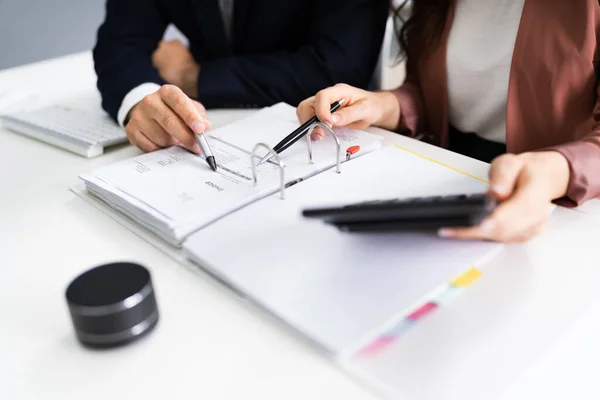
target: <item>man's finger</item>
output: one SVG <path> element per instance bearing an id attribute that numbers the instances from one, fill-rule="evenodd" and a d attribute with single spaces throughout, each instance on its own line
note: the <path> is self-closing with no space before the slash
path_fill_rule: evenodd
<path id="1" fill-rule="evenodd" d="M 205 107 L 200 103 L 198 101 L 192 100 L 193 103 L 196 108 L 201 115 L 202 115 L 206 130 L 209 130 L 213 128 L 212 124 L 207 117 Z"/>
<path id="2" fill-rule="evenodd" d="M 199 113 L 202 117 L 206 118 L 206 108 L 199 102 L 195 100 L 192 100 L 193 105 L 194 105 Z"/>
<path id="3" fill-rule="evenodd" d="M 144 106 L 149 109 L 153 118 L 169 135 L 173 136 L 188 149 L 200 155 L 200 149 L 191 130 L 183 121 L 176 112 L 164 103 L 162 96 L 158 98 L 148 96 L 141 101 L 145 101 Z M 183 94 L 186 100 L 190 101 L 189 107 L 193 108 L 194 112 L 198 112 L 188 97 Z M 204 129 L 204 123 L 202 122 L 202 132 Z M 145 100 L 149 98 L 151 100 Z"/>
<path id="4" fill-rule="evenodd" d="M 169 147 L 175 145 L 179 143 L 179 141 L 176 137 L 172 136 L 161 127 L 155 120 L 150 119 L 146 119 L 138 122 L 140 132 L 158 146 L 163 147 Z"/>
<path id="5" fill-rule="evenodd" d="M 203 116 L 192 100 L 178 87 L 171 85 L 163 85 L 159 91 L 160 95 L 166 105 L 177 114 L 182 121 L 195 133 L 199 134 L 204 132 L 205 128 L 204 120 Z M 185 144 L 183 140 L 180 141 Z"/>
<path id="6" fill-rule="evenodd" d="M 145 152 L 151 152 L 159 149 L 160 147 L 147 138 L 144 134 L 137 130 L 134 130 L 128 137 L 131 143 Z"/>
<path id="7" fill-rule="evenodd" d="M 492 162 L 489 173 L 490 179 L 490 190 L 494 196 L 500 200 L 503 200 L 509 197 L 514 191 L 519 174 L 524 165 L 523 159 L 518 156 L 511 154 L 506 154 L 499 157 Z"/>

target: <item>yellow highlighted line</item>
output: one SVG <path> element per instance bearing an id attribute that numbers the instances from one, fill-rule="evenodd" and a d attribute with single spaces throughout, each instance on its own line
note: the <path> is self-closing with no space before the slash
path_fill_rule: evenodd
<path id="1" fill-rule="evenodd" d="M 424 156 L 413 151 L 407 149 L 398 145 L 394 146 L 399 149 L 426 160 L 433 162 L 437 164 L 445 167 L 457 172 L 474 179 L 487 184 L 490 182 L 486 180 L 475 176 L 458 169 L 453 167 L 449 165 L 428 157 Z"/>

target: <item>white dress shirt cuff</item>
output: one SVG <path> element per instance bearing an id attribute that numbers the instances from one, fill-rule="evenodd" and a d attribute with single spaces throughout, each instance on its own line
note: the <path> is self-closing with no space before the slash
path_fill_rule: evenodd
<path id="1" fill-rule="evenodd" d="M 161 88 L 161 85 L 154 83 L 144 83 L 129 91 L 124 98 L 118 111 L 117 120 L 120 126 L 124 128 L 124 123 L 127 116 L 130 110 L 146 96 L 154 93 Z"/>

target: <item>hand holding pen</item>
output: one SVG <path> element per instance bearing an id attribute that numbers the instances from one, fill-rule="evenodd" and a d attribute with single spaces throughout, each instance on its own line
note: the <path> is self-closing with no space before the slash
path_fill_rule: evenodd
<path id="1" fill-rule="evenodd" d="M 281 153 L 305 136 L 313 124 L 319 121 L 317 117 L 313 115 L 313 117 L 301 124 L 301 126 L 288 135 L 275 145 L 273 149 L 277 154 Z M 346 101 L 342 99 L 331 104 L 329 108 L 330 112 L 334 112 Z M 259 161 L 259 165 L 269 160 L 273 157 L 273 153 L 268 153 Z"/>
<path id="2" fill-rule="evenodd" d="M 205 109 L 201 104 L 190 98 L 178 87 L 171 85 L 164 85 L 157 91 L 145 97 L 130 110 L 125 121 L 125 128 L 129 141 L 144 151 L 149 152 L 162 148 L 180 144 L 193 153 L 204 156 L 211 169 L 216 170 L 216 163 L 209 146 L 203 133 L 212 127 L 206 116 Z"/>
<path id="3" fill-rule="evenodd" d="M 317 95 L 307 99 L 300 103 L 297 109 L 298 122 L 303 123 L 315 116 L 322 122 L 335 127 L 348 127 L 354 129 L 364 129 L 370 126 L 377 126 L 389 130 L 397 130 L 400 124 L 401 110 L 395 94 L 391 92 L 371 92 L 349 86 L 345 84 L 339 84 L 332 87 L 322 90 Z M 340 108 L 332 112 L 330 108 L 331 104 L 341 99 L 346 100 Z M 319 129 L 315 129 L 314 134 L 323 136 L 323 132 Z"/>

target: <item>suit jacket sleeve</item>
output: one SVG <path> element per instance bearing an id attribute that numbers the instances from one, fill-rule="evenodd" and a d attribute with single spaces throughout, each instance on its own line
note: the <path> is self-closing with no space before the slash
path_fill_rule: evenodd
<path id="1" fill-rule="evenodd" d="M 283 51 L 276 53 L 260 55 L 240 55 L 202 63 L 198 81 L 198 99 L 207 107 L 267 106 L 282 101 L 295 105 L 322 89 L 337 83 L 345 83 L 360 87 L 367 87 L 372 75 L 380 50 L 389 6 L 387 0 L 320 0 L 315 3 L 314 18 L 304 31 L 307 37 L 303 46 L 294 51 Z"/>
<path id="2" fill-rule="evenodd" d="M 125 96 L 133 89 L 144 83 L 155 83 L 161 85 L 165 83 L 151 63 L 151 55 L 166 30 L 167 24 L 161 15 L 153 0 L 107 0 L 106 7 L 106 17 L 98 32 L 97 43 L 93 51 L 95 68 L 98 79 L 97 85 L 102 97 L 103 108 L 116 120 L 119 108 Z"/>

